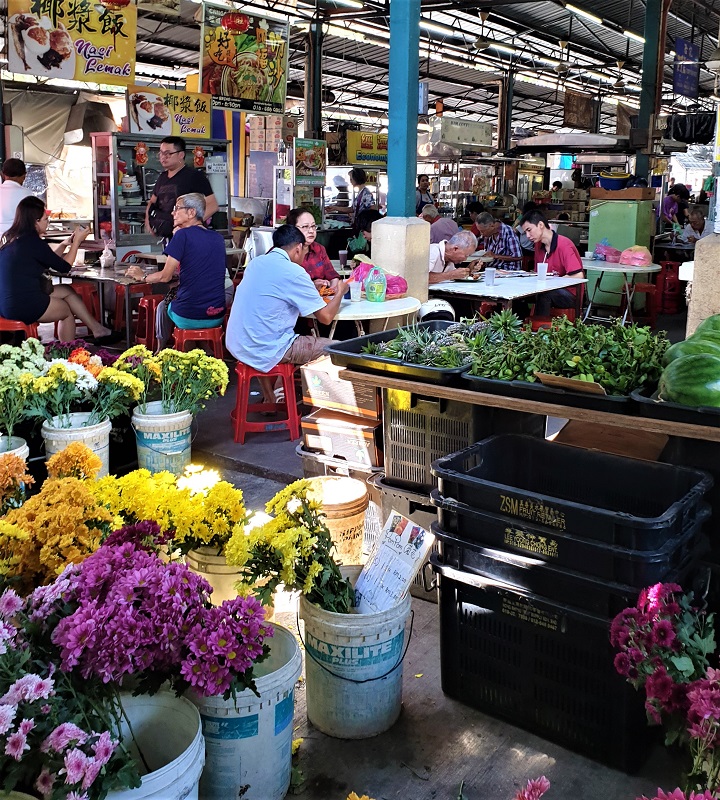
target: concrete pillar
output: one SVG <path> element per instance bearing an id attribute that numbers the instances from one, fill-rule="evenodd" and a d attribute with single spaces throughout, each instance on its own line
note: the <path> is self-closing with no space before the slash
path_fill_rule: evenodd
<path id="1" fill-rule="evenodd" d="M 720 283 L 718 279 L 718 263 L 720 263 L 720 234 L 716 233 L 699 240 L 695 245 L 694 264 L 691 301 L 689 306 L 686 333 L 686 338 L 694 333 L 698 325 L 706 318 L 716 314 L 720 314 Z"/>
<path id="2" fill-rule="evenodd" d="M 428 278 L 430 231 L 430 224 L 417 217 L 389 217 L 372 223 L 372 262 L 393 274 L 403 276 L 408 284 L 408 295 L 424 302 L 428 300 Z"/>

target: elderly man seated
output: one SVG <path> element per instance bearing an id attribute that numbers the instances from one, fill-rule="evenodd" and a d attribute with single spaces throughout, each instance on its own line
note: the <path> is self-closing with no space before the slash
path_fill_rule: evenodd
<path id="1" fill-rule="evenodd" d="M 477 238 L 468 231 L 462 230 L 452 236 L 449 240 L 430 245 L 429 262 L 429 284 L 433 284 L 448 280 L 465 278 L 469 275 L 470 269 L 464 267 L 456 269 L 455 265 L 466 261 L 477 248 Z"/>
<path id="2" fill-rule="evenodd" d="M 485 266 L 509 270 L 520 270 L 522 266 L 522 253 L 519 239 L 511 227 L 493 217 L 490 213 L 484 212 L 476 217 L 475 224 L 481 235 L 479 246 L 486 251 L 486 255 L 493 256 L 494 260 Z"/>
<path id="3" fill-rule="evenodd" d="M 450 239 L 459 229 L 458 224 L 450 218 L 441 216 L 434 204 L 428 204 L 423 207 L 421 217 L 431 225 L 430 236 L 430 242 L 436 244 L 444 240 Z"/>
<path id="4" fill-rule="evenodd" d="M 713 226 L 708 224 L 701 209 L 694 208 L 689 211 L 688 217 L 689 221 L 684 227 L 682 238 L 685 242 L 692 244 L 713 233 Z"/>
<path id="5" fill-rule="evenodd" d="M 322 324 L 330 324 L 337 313 L 350 281 L 339 281 L 335 295 L 327 303 L 323 300 L 309 275 L 302 267 L 306 242 L 303 232 L 294 225 L 282 225 L 273 232 L 273 247 L 267 254 L 254 258 L 247 267 L 242 281 L 238 286 L 226 330 L 226 347 L 237 360 L 265 373 L 280 363 L 304 364 L 319 357 L 331 340 L 309 335 L 298 335 L 293 331 L 299 316 L 307 317 L 313 315 Z M 274 403 L 271 379 L 261 378 L 265 403 Z"/>

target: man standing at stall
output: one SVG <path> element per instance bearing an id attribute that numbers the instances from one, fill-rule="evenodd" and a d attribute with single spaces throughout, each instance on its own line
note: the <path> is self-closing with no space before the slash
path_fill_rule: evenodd
<path id="1" fill-rule="evenodd" d="M 23 186 L 26 176 L 26 165 L 22 160 L 15 158 L 9 158 L 4 161 L 2 167 L 2 176 L 3 182 L 0 186 L 0 236 L 1 238 L 13 223 L 17 207 L 22 199 L 32 196 L 32 192 Z"/>
<path id="2" fill-rule="evenodd" d="M 187 166 L 185 162 L 186 142 L 182 137 L 168 136 L 161 140 L 159 151 L 159 158 L 164 171 L 158 178 L 146 209 L 145 226 L 146 232 L 155 234 L 169 240 L 173 233 L 173 211 L 177 198 L 186 194 L 199 193 L 204 195 L 206 204 L 205 219 L 209 219 L 219 208 L 211 186 L 206 176 L 202 173 Z"/>
<path id="3" fill-rule="evenodd" d="M 485 256 L 493 256 L 493 261 L 485 265 L 499 269 L 518 270 L 522 269 L 522 253 L 519 239 L 512 228 L 494 217 L 488 211 L 476 216 L 475 225 L 480 232 L 479 248 L 486 251 Z"/>

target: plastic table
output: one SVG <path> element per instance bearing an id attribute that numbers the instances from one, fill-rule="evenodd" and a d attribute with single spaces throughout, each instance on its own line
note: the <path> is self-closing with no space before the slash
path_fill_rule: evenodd
<path id="1" fill-rule="evenodd" d="M 606 262 L 583 258 L 582 260 L 584 269 L 599 271 L 600 275 L 595 285 L 582 321 L 594 320 L 604 322 L 613 321 L 613 317 L 603 316 L 592 313 L 593 305 L 598 291 L 624 296 L 626 301 L 626 307 L 621 319 L 624 326 L 628 321 L 633 322 L 632 311 L 632 305 L 637 277 L 644 275 L 648 276 L 661 270 L 661 266 L 657 264 L 639 267 Z M 619 292 L 612 289 L 602 289 L 601 286 L 604 275 L 619 274 L 623 276 L 623 289 Z"/>
<path id="2" fill-rule="evenodd" d="M 353 302 L 349 300 L 343 299 L 340 307 L 331 325 L 329 338 L 333 338 L 338 320 L 350 320 L 355 322 L 357 330 L 359 336 L 364 336 L 365 332 L 362 321 L 376 319 L 385 319 L 383 330 L 386 330 L 390 319 L 396 317 L 408 317 L 415 314 L 419 310 L 421 303 L 418 299 L 410 297 L 389 300 L 380 303 L 364 300 Z"/>

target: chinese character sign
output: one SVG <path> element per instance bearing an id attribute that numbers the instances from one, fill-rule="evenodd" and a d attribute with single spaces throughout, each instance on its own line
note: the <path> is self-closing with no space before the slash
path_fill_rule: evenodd
<path id="1" fill-rule="evenodd" d="M 131 84 L 134 78 L 137 20 L 137 8 L 128 0 L 10 0 L 8 7 L 10 38 L 8 49 L 8 70 L 19 74 L 97 82 L 105 84 Z"/>
<path id="2" fill-rule="evenodd" d="M 285 109 L 289 32 L 287 23 L 271 21 L 255 15 L 220 7 L 204 4 L 201 34 L 200 69 L 200 84 L 203 92 L 213 96 L 213 107 L 237 111 L 249 111 L 266 114 L 283 114 Z"/>
<path id="3" fill-rule="evenodd" d="M 388 155 L 388 134 L 381 134 L 357 131 L 346 131 L 348 164 L 367 164 L 377 166 L 386 166 Z"/>
<path id="4" fill-rule="evenodd" d="M 673 91 L 677 94 L 694 99 L 698 98 L 698 86 L 700 66 L 700 46 L 679 37 L 675 39 L 675 58 L 673 68 Z"/>
<path id="5" fill-rule="evenodd" d="M 201 138 L 210 138 L 211 96 L 175 90 L 167 90 L 156 87 L 131 86 L 128 90 L 128 116 L 130 123 L 130 132 L 164 136 L 173 135 Z"/>

